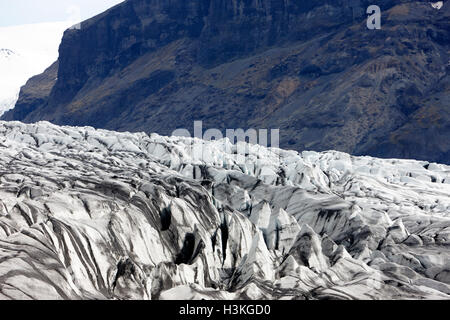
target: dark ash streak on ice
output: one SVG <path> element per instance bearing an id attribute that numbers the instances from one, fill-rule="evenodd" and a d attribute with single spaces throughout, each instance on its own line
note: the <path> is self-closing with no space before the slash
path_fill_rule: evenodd
<path id="1" fill-rule="evenodd" d="M 338 152 L 296 152 L 250 146 L 249 156 L 254 166 L 238 166 L 219 142 L 203 142 L 211 158 L 205 162 L 195 161 L 189 149 L 192 139 L 140 134 L 118 133 L 88 128 L 59 127 L 45 122 L 30 125 L 0 122 L 0 299 L 252 299 L 309 299 L 450 298 L 450 166 L 407 160 L 384 160 L 367 157 L 354 157 Z"/>

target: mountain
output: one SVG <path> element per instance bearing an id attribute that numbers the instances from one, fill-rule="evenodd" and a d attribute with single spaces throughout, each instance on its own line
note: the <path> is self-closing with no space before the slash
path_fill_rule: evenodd
<path id="1" fill-rule="evenodd" d="M 356 157 L 340 152 L 297 152 L 246 144 L 246 161 L 238 161 L 236 146 L 225 140 L 212 141 L 141 133 L 120 133 L 85 127 L 61 127 L 45 122 L 28 124 L 0 121 L 0 299 L 410 299 L 450 299 L 450 167 L 435 163 L 407 160 L 385 160 L 368 157 Z"/>
<path id="2" fill-rule="evenodd" d="M 58 56 L 58 47 L 62 37 L 64 30 L 71 25 L 66 22 L 57 22 L 5 27 L 0 27 L 0 117 L 5 111 L 13 109 L 18 98 L 21 86 L 25 85 L 28 79 L 43 72 Z"/>
<path id="3" fill-rule="evenodd" d="M 24 88 L 15 109 L 6 114 L 2 119 L 29 122 L 47 120 L 57 124 L 89 126 L 121 131 L 143 131 L 171 135 L 174 129 L 181 128 L 192 130 L 194 120 L 203 120 L 205 128 L 281 128 L 281 147 L 298 150 L 336 150 L 358 155 L 417 159 L 450 163 L 449 63 L 450 25 L 450 6 L 407 0 L 385 0 L 376 2 L 382 9 L 382 30 L 369 30 L 366 25 L 366 9 L 374 1 L 356 0 L 312 0 L 308 1 L 274 0 L 249 1 L 243 0 L 204 0 L 184 1 L 129 0 L 83 23 L 80 30 L 66 30 L 60 46 L 58 64 L 36 79 L 32 79 Z"/>

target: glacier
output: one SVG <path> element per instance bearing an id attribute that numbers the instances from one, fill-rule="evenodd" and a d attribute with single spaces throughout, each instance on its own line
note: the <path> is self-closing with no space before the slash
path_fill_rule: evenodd
<path id="1" fill-rule="evenodd" d="M 247 144 L 246 163 L 236 162 L 236 147 L 227 140 L 207 141 L 184 137 L 166 137 L 155 134 L 114 132 L 86 127 L 63 127 L 44 122 L 25 124 L 18 122 L 0 122 L 0 299 L 194 299 L 274 299 L 293 300 L 316 299 L 450 299 L 450 166 L 422 161 L 357 157 L 339 152 L 296 152 Z M 197 151 L 200 147 L 205 156 L 199 157 Z"/>

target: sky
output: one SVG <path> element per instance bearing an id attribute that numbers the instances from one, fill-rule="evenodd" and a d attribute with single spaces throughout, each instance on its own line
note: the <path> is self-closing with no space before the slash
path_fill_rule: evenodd
<path id="1" fill-rule="evenodd" d="M 79 22 L 100 13 L 124 0 L 0 0 L 0 27 L 48 22 L 65 21 L 74 21 Z"/>
<path id="2" fill-rule="evenodd" d="M 0 114 L 14 106 L 21 86 L 32 76 L 41 73 L 58 58 L 58 49 L 64 30 L 75 26 L 80 22 L 102 12 L 124 0 L 0 0 Z M 11 50 L 14 54 L 10 56 L 2 55 L 2 49 Z"/>

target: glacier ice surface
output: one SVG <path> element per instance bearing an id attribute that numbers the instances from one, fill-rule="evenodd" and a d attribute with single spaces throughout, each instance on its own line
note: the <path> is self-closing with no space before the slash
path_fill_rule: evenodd
<path id="1" fill-rule="evenodd" d="M 247 163 L 236 163 L 231 144 L 225 140 L 208 142 L 189 138 L 113 132 L 85 127 L 61 127 L 45 122 L 26 124 L 15 122 L 0 122 L 0 299 L 361 299 L 449 299 L 450 292 L 450 166 L 422 161 L 356 157 L 338 152 L 296 152 L 248 145 Z M 199 146 L 208 157 L 198 157 Z"/>

